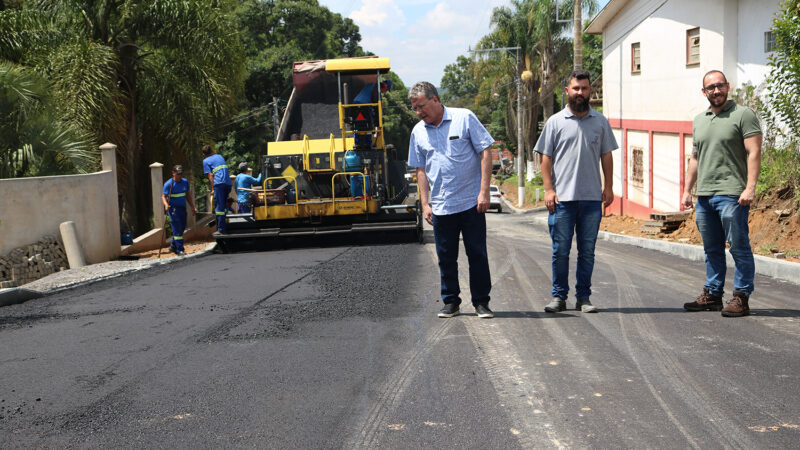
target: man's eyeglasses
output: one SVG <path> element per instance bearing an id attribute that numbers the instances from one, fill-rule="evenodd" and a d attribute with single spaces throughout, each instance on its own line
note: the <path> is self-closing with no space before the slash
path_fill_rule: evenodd
<path id="1" fill-rule="evenodd" d="M 720 89 L 721 90 L 727 86 L 727 83 L 718 83 L 714 84 L 708 85 L 704 88 L 707 93 L 711 93 L 715 91 L 716 89 Z"/>
<path id="2" fill-rule="evenodd" d="M 418 112 L 422 110 L 429 102 L 425 102 L 427 103 L 417 105 L 412 107 L 412 109 L 414 112 Z"/>

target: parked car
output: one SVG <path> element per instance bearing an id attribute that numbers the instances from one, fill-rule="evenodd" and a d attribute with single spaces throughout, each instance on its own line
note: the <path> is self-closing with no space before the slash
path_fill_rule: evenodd
<path id="1" fill-rule="evenodd" d="M 490 185 L 490 209 L 496 209 L 497 212 L 500 213 L 502 212 L 502 202 L 501 197 L 503 194 L 500 190 L 498 186 L 494 185 Z"/>

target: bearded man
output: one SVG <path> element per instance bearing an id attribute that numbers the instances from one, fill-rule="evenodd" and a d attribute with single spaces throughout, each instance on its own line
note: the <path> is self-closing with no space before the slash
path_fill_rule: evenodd
<path id="1" fill-rule="evenodd" d="M 595 246 L 604 205 L 609 206 L 613 200 L 613 158 L 611 152 L 618 148 L 608 120 L 588 105 L 591 93 L 590 74 L 587 70 L 575 70 L 570 75 L 565 91 L 569 99 L 568 106 L 548 119 L 534 149 L 542 155 L 541 169 L 545 193 L 545 205 L 549 211 L 548 224 L 553 247 L 552 260 L 552 300 L 545 308 L 546 312 L 554 313 L 565 310 L 568 291 L 569 256 L 574 234 L 577 241 L 576 298 L 575 309 L 585 313 L 595 313 L 597 309 L 590 301 Z M 603 176 L 601 180 L 600 168 L 602 164 Z"/>

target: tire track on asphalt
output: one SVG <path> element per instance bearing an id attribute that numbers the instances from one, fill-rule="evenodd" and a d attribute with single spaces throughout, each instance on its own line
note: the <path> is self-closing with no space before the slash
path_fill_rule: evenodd
<path id="1" fill-rule="evenodd" d="M 572 446 L 568 440 L 556 433 L 551 414 L 541 393 L 546 392 L 546 386 L 540 381 L 542 377 L 533 364 L 527 365 L 515 347 L 515 343 L 508 337 L 507 328 L 500 326 L 498 322 L 468 320 L 463 322 L 476 350 L 482 365 L 485 369 L 501 403 L 508 412 L 506 417 L 514 426 L 513 433 L 523 448 L 537 448 L 546 447 L 567 448 Z M 506 247 L 505 259 L 495 278 L 499 280 L 506 278 L 504 283 L 498 287 L 507 296 L 511 296 L 515 293 L 532 292 L 531 286 L 527 284 L 528 277 L 520 271 L 519 251 L 512 245 Z M 460 284 L 468 287 L 468 281 L 460 274 Z M 492 238 L 491 243 L 496 246 L 496 241 Z"/>
<path id="2" fill-rule="evenodd" d="M 692 432 L 684 424 L 659 390 L 666 384 L 689 410 L 701 420 L 707 420 L 701 424 L 703 428 L 713 430 L 716 442 L 724 442 L 726 447 L 755 448 L 755 443 L 751 442 L 738 426 L 729 420 L 724 413 L 714 406 L 708 396 L 696 389 L 698 384 L 676 356 L 665 348 L 665 343 L 652 319 L 641 313 L 628 318 L 619 314 L 619 323 L 623 339 L 629 350 L 629 355 L 652 395 L 670 421 L 684 437 L 692 448 L 698 449 L 702 447 L 692 436 Z M 609 264 L 616 281 L 620 307 L 641 307 L 642 301 L 635 289 L 632 281 L 626 272 L 614 264 Z M 640 355 L 649 355 L 647 363 L 657 367 L 659 375 L 657 380 L 644 368 L 645 364 Z M 643 348 L 637 351 L 637 345 Z M 633 330 L 628 322 L 632 322 Z"/>
<path id="3" fill-rule="evenodd" d="M 396 410 L 402 401 L 405 393 L 415 376 L 420 370 L 427 356 L 432 350 L 436 344 L 451 328 L 454 322 L 445 320 L 439 323 L 415 348 L 398 370 L 393 370 L 391 375 L 381 386 L 378 390 L 378 398 L 374 403 L 359 429 L 358 433 L 345 444 L 345 448 L 369 449 L 380 447 L 380 438 L 387 428 L 386 416 Z"/>

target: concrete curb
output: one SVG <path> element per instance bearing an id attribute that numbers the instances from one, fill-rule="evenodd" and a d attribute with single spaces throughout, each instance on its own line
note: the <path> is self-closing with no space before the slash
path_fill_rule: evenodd
<path id="1" fill-rule="evenodd" d="M 86 280 L 82 280 L 58 287 L 47 291 L 42 294 L 46 295 L 50 295 L 58 293 L 97 282 L 115 278 L 130 274 L 149 270 L 157 266 L 166 265 L 199 257 L 212 253 L 215 249 L 217 244 L 215 242 L 210 244 L 203 250 L 199 252 L 182 257 L 174 257 L 162 260 L 157 259 L 152 263 L 146 266 L 138 267 L 120 271 L 97 277 Z"/>
<path id="2" fill-rule="evenodd" d="M 600 231 L 597 237 L 607 241 L 640 247 L 674 255 L 692 261 L 705 261 L 705 255 L 702 246 L 664 241 L 653 239 L 622 235 L 608 232 Z M 754 255 L 756 273 L 800 285 L 800 263 L 784 261 L 759 255 Z M 547 230 L 547 216 L 534 217 L 534 222 Z M 730 253 L 726 253 L 728 267 L 733 267 L 734 262 Z"/>
<path id="3" fill-rule="evenodd" d="M 508 201 L 503 197 L 500 198 L 506 208 L 510 209 L 514 214 L 526 214 L 539 212 L 548 210 L 543 206 L 530 209 L 526 210 L 524 209 L 520 209 L 514 206 Z"/>
<path id="4" fill-rule="evenodd" d="M 33 290 L 21 288 L 5 288 L 0 290 L 0 307 L 22 303 L 26 301 L 44 296 L 45 294 Z"/>
<path id="5" fill-rule="evenodd" d="M 161 260 L 157 259 L 148 265 L 132 268 L 125 270 L 120 270 L 92 278 L 69 283 L 55 288 L 44 291 L 31 290 L 24 287 L 4 289 L 0 290 L 0 307 L 9 305 L 18 304 L 33 299 L 51 295 L 72 289 L 98 282 L 152 269 L 153 267 L 165 265 L 200 257 L 212 253 L 216 247 L 216 242 L 209 244 L 205 249 L 199 252 L 182 257 L 175 257 Z"/>

